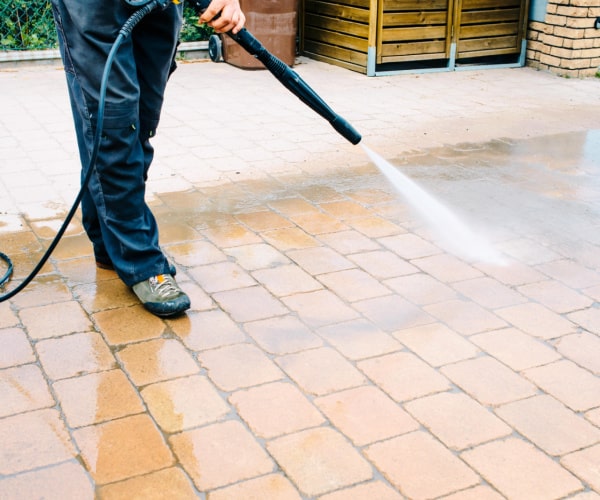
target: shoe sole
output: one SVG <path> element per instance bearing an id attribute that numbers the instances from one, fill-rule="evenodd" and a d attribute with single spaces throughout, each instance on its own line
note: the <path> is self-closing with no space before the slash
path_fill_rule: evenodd
<path id="1" fill-rule="evenodd" d="M 190 308 L 191 304 L 189 299 L 186 295 L 185 297 L 181 297 L 180 303 L 171 304 L 167 303 L 143 303 L 143 305 L 148 311 L 157 316 L 162 317 L 172 317 L 177 316 L 183 313 Z"/>

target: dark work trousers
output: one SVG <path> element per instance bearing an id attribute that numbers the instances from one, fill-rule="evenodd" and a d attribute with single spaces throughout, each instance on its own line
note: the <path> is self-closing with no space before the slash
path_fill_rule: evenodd
<path id="1" fill-rule="evenodd" d="M 128 287 L 155 275 L 173 273 L 159 246 L 157 223 L 144 199 L 147 175 L 154 153 L 150 140 L 158 125 L 167 80 L 175 65 L 175 56 L 182 19 L 182 5 L 171 4 L 166 9 L 153 11 L 142 20 L 120 46 L 112 66 L 107 91 L 101 143 L 98 158 L 81 204 L 84 228 L 93 245 L 96 261 L 112 265 Z M 51 0 L 69 92 L 82 168 L 82 178 L 88 165 L 93 145 L 102 75 L 109 52 L 122 26 L 134 11 L 122 0 Z"/>

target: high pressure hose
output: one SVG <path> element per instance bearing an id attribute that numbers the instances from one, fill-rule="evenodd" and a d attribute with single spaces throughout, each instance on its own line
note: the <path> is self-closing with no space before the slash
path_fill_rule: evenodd
<path id="1" fill-rule="evenodd" d="M 157 8 L 164 8 L 170 0 L 125 0 L 131 5 L 135 7 L 141 6 L 141 8 L 132 14 L 124 24 L 111 48 L 105 64 L 101 82 L 96 129 L 94 139 L 92 151 L 79 192 L 64 221 L 50 245 L 38 263 L 27 277 L 14 289 L 0 296 L 0 303 L 12 298 L 26 287 L 34 278 L 44 265 L 58 244 L 75 214 L 84 194 L 87 185 L 90 179 L 96 163 L 101 140 L 106 94 L 109 76 L 116 53 L 123 42 L 131 33 L 136 25 L 148 14 Z M 13 270 L 13 265 L 9 257 L 0 252 L 0 256 L 9 267 L 0 281 L 0 287 L 11 277 Z"/>

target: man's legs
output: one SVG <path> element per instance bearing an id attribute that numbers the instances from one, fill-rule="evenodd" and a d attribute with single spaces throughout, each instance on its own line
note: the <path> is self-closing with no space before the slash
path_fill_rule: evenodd
<path id="1" fill-rule="evenodd" d="M 140 109 L 141 87 L 138 76 L 133 36 L 126 38 L 116 55 L 109 78 L 100 151 L 82 205 L 84 227 L 92 241 L 97 259 L 104 264 L 112 264 L 125 284 L 132 286 L 157 275 L 170 274 L 170 267 L 158 244 L 158 229 L 155 219 L 145 201 L 145 179 L 151 156 L 145 146 L 149 133 L 140 134 L 142 127 L 154 129 L 158 123 L 164 88 L 172 60 L 181 19 L 180 9 L 172 5 L 164 12 L 157 12 L 149 15 L 164 16 L 165 30 L 172 30 L 169 37 L 161 38 L 164 34 L 158 33 L 153 45 L 155 58 L 168 68 L 161 80 L 157 73 L 149 77 L 161 81 L 155 91 L 160 98 L 158 109 L 152 109 L 150 124 Z M 83 169 L 89 162 L 96 123 L 101 79 L 106 59 L 119 30 L 132 12 L 122 0 L 85 1 L 71 0 L 52 0 L 68 84 Z"/>

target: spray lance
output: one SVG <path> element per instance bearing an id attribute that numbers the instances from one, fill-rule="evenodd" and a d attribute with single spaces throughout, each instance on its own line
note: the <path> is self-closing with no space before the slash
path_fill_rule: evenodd
<path id="1" fill-rule="evenodd" d="M 86 174 L 81 184 L 81 188 L 71 208 L 53 240 L 38 263 L 27 277 L 14 289 L 0 296 L 0 303 L 10 299 L 26 287 L 43 267 L 65 232 L 77 209 L 95 166 L 99 150 L 104 114 L 105 99 L 108 81 L 115 55 L 121 44 L 130 34 L 141 19 L 154 10 L 160 8 L 165 9 L 171 2 L 179 4 L 179 0 L 124 0 L 127 4 L 138 9 L 124 24 L 109 53 L 102 77 L 95 135 L 89 162 L 85 170 Z M 280 82 L 308 106 L 328 121 L 337 132 L 354 145 L 358 144 L 362 137 L 346 120 L 332 110 L 306 82 L 293 70 L 270 52 L 246 29 L 242 28 L 236 35 L 228 31 L 229 36 L 250 54 L 257 58 Z M 0 288 L 12 276 L 13 264 L 8 256 L 0 251 L 0 257 L 7 265 L 7 270 L 0 280 Z M 201 12 L 207 9 L 212 0 L 191 0 L 192 5 Z"/>
<path id="2" fill-rule="evenodd" d="M 259 60 L 281 83 L 304 103 L 328 121 L 338 133 L 354 145 L 358 144 L 361 140 L 361 135 L 343 118 L 332 110 L 319 96 L 296 72 L 266 49 L 246 28 L 242 28 L 237 34 L 231 32 L 225 33 L 250 54 Z M 212 0 L 193 0 L 189 2 L 200 12 L 205 12 Z"/>

